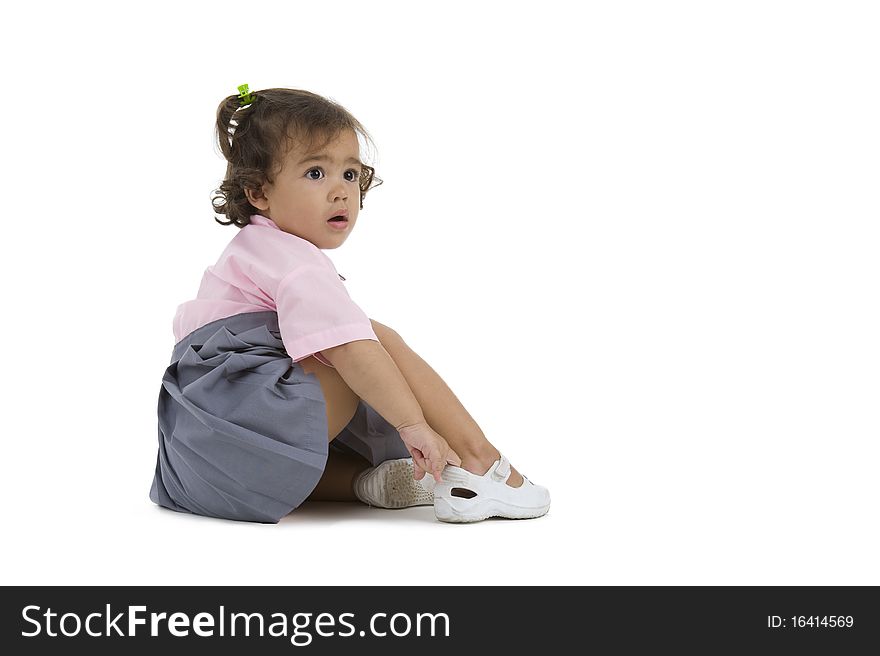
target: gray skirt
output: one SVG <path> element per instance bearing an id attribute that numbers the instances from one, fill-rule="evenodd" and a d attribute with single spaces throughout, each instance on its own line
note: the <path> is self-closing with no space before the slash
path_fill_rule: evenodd
<path id="1" fill-rule="evenodd" d="M 329 445 L 325 399 L 316 374 L 308 374 L 289 357 L 281 341 L 277 313 L 270 311 L 238 314 L 203 325 L 174 346 L 171 362 L 164 374 L 158 402 L 158 452 L 155 473 L 149 495 L 154 503 L 175 511 L 234 520 L 274 524 L 297 507 L 310 495 L 323 474 L 330 449 L 361 455 L 374 466 L 386 460 L 410 456 L 396 429 L 362 400 L 352 420 Z"/>

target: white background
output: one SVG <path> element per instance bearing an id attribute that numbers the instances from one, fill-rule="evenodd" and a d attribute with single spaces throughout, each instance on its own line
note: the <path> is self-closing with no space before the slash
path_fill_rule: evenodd
<path id="1" fill-rule="evenodd" d="M 878 13 L 868 2 L 442 2 L 250 2 L 117 4 L 65 3 L 16 4 L 4 10 L 3 69 L 4 310 L 2 583 L 7 584 L 842 584 L 880 584 L 877 502 L 880 303 Z M 171 321 L 177 306 L 195 295 L 202 274 L 238 229 L 216 225 L 209 198 L 226 171 L 213 134 L 217 104 L 244 82 L 253 90 L 285 86 L 318 92 L 342 104 L 366 126 L 378 148 L 367 156 L 385 183 L 369 193 L 355 232 L 331 257 L 355 300 L 372 318 L 392 326 L 444 377 L 492 441 L 523 474 L 551 489 L 552 508 L 544 519 L 449 525 L 435 521 L 431 507 L 389 512 L 352 504 L 305 505 L 276 526 L 230 522 L 161 510 L 148 499 L 157 451 L 156 403 L 173 344 Z"/>

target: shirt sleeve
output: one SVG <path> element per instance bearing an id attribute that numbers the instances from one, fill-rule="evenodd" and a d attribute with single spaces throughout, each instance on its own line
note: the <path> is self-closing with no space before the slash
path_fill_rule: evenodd
<path id="1" fill-rule="evenodd" d="M 316 359 L 329 363 L 317 353 L 321 350 L 358 340 L 373 340 L 379 342 L 369 319 L 360 307 L 352 300 L 337 273 L 330 268 L 309 264 L 301 267 L 286 275 L 279 284 L 275 300 L 282 342 L 294 363 L 316 353 Z"/>

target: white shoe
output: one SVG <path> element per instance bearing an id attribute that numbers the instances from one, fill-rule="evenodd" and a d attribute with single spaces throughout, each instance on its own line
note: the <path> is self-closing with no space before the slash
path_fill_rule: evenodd
<path id="1" fill-rule="evenodd" d="M 550 497 L 548 489 L 533 483 L 523 475 L 523 483 L 517 488 L 505 484 L 511 473 L 509 461 L 502 454 L 500 459 L 495 462 L 484 475 L 479 476 L 457 466 L 447 465 L 441 475 L 443 482 L 437 483 L 434 492 L 434 508 L 437 519 L 446 522 L 463 523 L 481 521 L 490 517 L 521 519 L 541 517 L 549 511 Z"/>
<path id="2" fill-rule="evenodd" d="M 416 506 L 432 505 L 434 500 L 433 494 L 434 480 L 426 481 L 429 475 L 417 482 L 413 477 L 413 462 L 411 457 L 386 461 L 359 474 L 354 483 L 354 491 L 357 498 L 368 505 L 383 508 L 402 508 Z"/>

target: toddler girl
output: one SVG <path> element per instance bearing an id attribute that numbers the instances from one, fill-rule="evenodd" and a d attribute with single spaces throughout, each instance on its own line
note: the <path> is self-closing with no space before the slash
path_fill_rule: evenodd
<path id="1" fill-rule="evenodd" d="M 493 517 L 530 518 L 544 515 L 550 506 L 549 492 L 521 475 L 489 441 L 443 380 L 390 328 L 368 318 L 350 297 L 326 250 L 340 247 L 354 229 L 368 189 L 381 183 L 371 167 L 361 161 L 358 135 L 371 139 L 359 122 L 339 104 L 307 91 L 278 88 L 249 93 L 245 84 L 227 98 L 218 107 L 216 129 L 228 171 L 213 201 L 214 210 L 239 229 L 214 265 L 206 268 L 196 298 L 179 306 L 173 324 L 175 343 L 158 400 L 158 455 L 150 499 L 171 510 L 242 521 L 276 523 L 306 500 L 358 500 L 383 509 L 432 504 L 440 521 L 471 522 Z"/>

